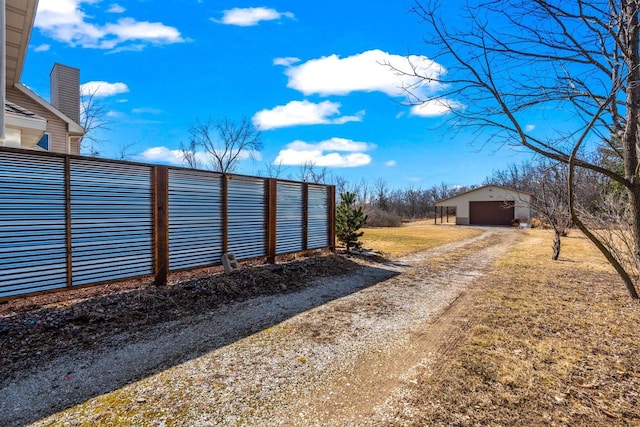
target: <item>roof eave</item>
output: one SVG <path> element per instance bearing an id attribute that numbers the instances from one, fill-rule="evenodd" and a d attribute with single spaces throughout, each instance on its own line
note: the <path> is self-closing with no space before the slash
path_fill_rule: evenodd
<path id="1" fill-rule="evenodd" d="M 442 199 L 435 202 L 434 205 L 435 206 L 466 194 L 477 191 L 487 187 L 495 187 L 506 190 L 528 195 L 533 197 L 533 194 L 529 192 L 521 191 L 511 188 L 499 185 L 493 184 L 487 184 L 467 191 L 448 198 Z"/>
<path id="2" fill-rule="evenodd" d="M 69 133 L 75 136 L 80 136 L 84 135 L 87 131 L 80 125 L 52 105 L 22 83 L 17 83 L 13 86 L 35 101 L 40 105 L 45 108 L 58 117 L 67 123 Z"/>
<path id="3" fill-rule="evenodd" d="M 19 53 L 21 60 L 17 63 L 15 75 L 14 80 L 14 84 L 20 81 L 23 68 L 26 57 L 27 50 L 29 45 L 31 34 L 34 26 L 38 2 L 38 0 L 27 0 L 27 12 L 26 16 L 32 19 L 26 19 L 25 22 L 26 27 L 22 33 L 27 35 L 23 39 L 20 48 Z"/>

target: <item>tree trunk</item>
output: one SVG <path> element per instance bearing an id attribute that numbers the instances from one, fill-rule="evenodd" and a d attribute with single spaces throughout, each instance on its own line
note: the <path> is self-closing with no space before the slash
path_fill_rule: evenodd
<path id="1" fill-rule="evenodd" d="M 632 220 L 632 231 L 633 235 L 632 237 L 634 246 L 633 247 L 633 256 L 636 268 L 638 273 L 640 273 L 640 188 L 636 185 L 633 189 L 629 189 L 628 193 L 630 198 L 630 202 L 632 207 L 632 211 L 633 215 Z"/>
<path id="2" fill-rule="evenodd" d="M 552 260 L 556 261 L 559 257 L 561 248 L 561 234 L 559 230 L 555 228 L 554 229 L 554 233 L 555 239 L 554 237 L 553 251 Z"/>

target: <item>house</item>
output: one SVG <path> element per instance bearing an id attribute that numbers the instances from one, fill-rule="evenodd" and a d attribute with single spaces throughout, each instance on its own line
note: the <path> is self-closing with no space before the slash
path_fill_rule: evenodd
<path id="1" fill-rule="evenodd" d="M 456 224 L 461 225 L 511 225 L 515 221 L 528 222 L 532 215 L 530 203 L 532 198 L 531 194 L 496 185 L 486 185 L 475 189 L 435 203 L 436 211 L 436 222 L 438 218 L 437 211 L 439 207 L 441 212 L 445 208 L 454 208 L 456 213 Z"/>
<path id="2" fill-rule="evenodd" d="M 50 74 L 50 103 L 20 82 L 21 75 L 35 18 L 38 0 L 5 0 L 5 9 L 4 20 L 0 19 L 0 25 L 6 34 L 0 64 L 4 63 L 4 78 L 0 80 L 0 94 L 4 108 L 0 113 L 0 127 L 4 134 L 0 136 L 0 145 L 10 147 L 73 154 L 80 154 L 80 141 L 85 132 L 80 123 L 80 102 L 79 69 L 55 63 Z"/>

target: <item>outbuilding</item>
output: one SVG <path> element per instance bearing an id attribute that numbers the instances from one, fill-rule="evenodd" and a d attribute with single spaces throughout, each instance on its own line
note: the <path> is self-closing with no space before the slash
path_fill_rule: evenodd
<path id="1" fill-rule="evenodd" d="M 449 209 L 455 210 L 455 224 L 460 225 L 511 225 L 516 221 L 523 223 L 529 222 L 531 215 L 531 194 L 496 185 L 486 185 L 475 189 L 435 203 L 436 215 L 436 222 L 443 222 L 443 212 L 446 208 L 448 218 Z M 437 214 L 440 209 L 440 215 Z"/>

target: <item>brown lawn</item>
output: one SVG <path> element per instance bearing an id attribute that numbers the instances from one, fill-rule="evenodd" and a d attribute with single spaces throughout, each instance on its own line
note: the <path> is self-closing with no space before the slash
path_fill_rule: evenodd
<path id="1" fill-rule="evenodd" d="M 414 416 L 398 415 L 405 425 L 640 425 L 640 340 L 637 335 L 640 325 L 640 304 L 631 301 L 618 278 L 595 248 L 582 236 L 573 231 L 564 241 L 560 261 L 550 261 L 552 234 L 541 230 L 529 230 L 527 236 L 502 259 L 474 290 L 474 301 L 468 308 L 466 320 L 469 325 L 458 345 L 432 366 L 423 370 L 404 405 Z"/>

